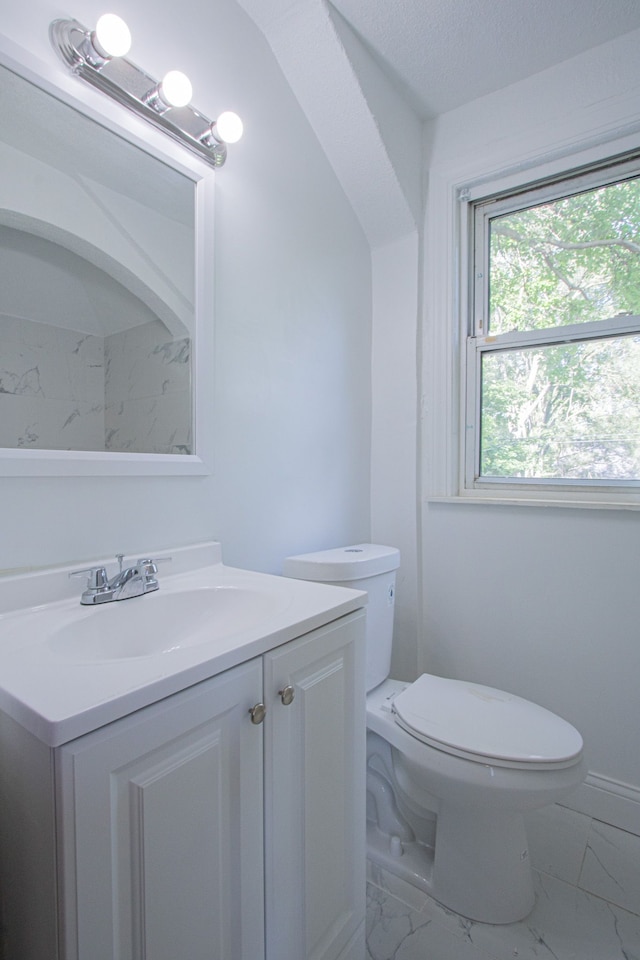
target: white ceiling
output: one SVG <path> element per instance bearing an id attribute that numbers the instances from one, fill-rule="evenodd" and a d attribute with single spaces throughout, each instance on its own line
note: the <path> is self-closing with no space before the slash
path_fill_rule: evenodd
<path id="1" fill-rule="evenodd" d="M 432 117 L 536 73 L 593 47 L 640 27 L 640 0 L 331 0 L 332 5 L 348 22 L 384 69 L 403 89 L 422 118 Z"/>

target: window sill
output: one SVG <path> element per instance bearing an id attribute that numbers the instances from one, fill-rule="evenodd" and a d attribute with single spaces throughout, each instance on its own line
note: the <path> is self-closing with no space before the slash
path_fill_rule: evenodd
<path id="1" fill-rule="evenodd" d="M 466 504 L 487 506 L 509 506 L 575 509 L 604 510 L 635 511 L 640 510 L 640 500 L 612 500 L 547 497 L 549 498 L 518 497 L 505 495 L 497 496 L 486 496 L 470 494 L 447 496 L 428 496 L 424 498 L 424 503 Z"/>

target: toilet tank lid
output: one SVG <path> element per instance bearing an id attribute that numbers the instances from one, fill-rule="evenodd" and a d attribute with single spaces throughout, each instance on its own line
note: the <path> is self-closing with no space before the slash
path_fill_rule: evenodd
<path id="1" fill-rule="evenodd" d="M 389 572 L 398 568 L 400 564 L 400 552 L 396 548 L 375 544 L 361 543 L 353 545 L 289 557 L 283 561 L 283 575 L 297 579 L 333 582 L 358 580 Z"/>

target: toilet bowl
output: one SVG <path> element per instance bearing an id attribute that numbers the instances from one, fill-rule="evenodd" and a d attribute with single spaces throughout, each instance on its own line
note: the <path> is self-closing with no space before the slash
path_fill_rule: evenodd
<path id="1" fill-rule="evenodd" d="M 455 693 L 462 702 L 467 697 L 488 709 L 482 741 L 487 753 L 478 753 L 477 718 L 471 709 L 468 726 L 459 718 L 456 723 L 456 745 L 440 743 L 431 736 L 427 742 L 421 729 L 411 732 L 400 723 L 401 698 L 408 692 L 415 697 L 437 690 L 442 678 L 423 675 L 413 686 L 389 679 L 367 695 L 368 769 L 387 779 L 404 835 L 398 841 L 397 824 L 386 835 L 378 824 L 385 823 L 384 801 L 377 801 L 367 829 L 369 858 L 417 886 L 448 907 L 469 919 L 497 924 L 513 922 L 527 916 L 534 904 L 533 883 L 523 813 L 561 800 L 583 780 L 585 773 L 581 736 L 571 725 L 540 707 L 492 688 L 457 681 L 444 681 L 443 696 Z M 541 727 L 531 722 L 520 750 L 513 725 L 509 741 L 489 743 L 492 708 L 496 707 L 496 731 L 504 734 L 505 714 L 531 711 Z M 529 750 L 540 727 L 547 733 L 544 750 Z"/>
<path id="2" fill-rule="evenodd" d="M 586 773 L 581 735 L 572 725 L 539 705 L 491 687 L 424 674 L 411 684 L 389 678 L 396 571 L 400 561 L 397 549 L 367 544 L 287 558 L 283 574 L 367 590 L 367 853 L 370 860 L 401 876 L 459 914 L 473 920 L 498 924 L 514 922 L 526 916 L 534 905 L 534 889 L 524 822 L 524 812 L 561 800 L 582 781 Z"/>

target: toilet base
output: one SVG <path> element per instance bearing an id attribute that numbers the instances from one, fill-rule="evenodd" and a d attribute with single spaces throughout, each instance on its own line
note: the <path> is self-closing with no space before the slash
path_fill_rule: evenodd
<path id="1" fill-rule="evenodd" d="M 435 850 L 416 841 L 407 842 L 383 833 L 374 822 L 367 822 L 367 855 L 371 861 L 415 886 L 449 909 L 471 920 L 494 924 L 508 924 L 523 919 L 532 910 L 535 900 L 533 881 L 522 814 L 502 811 L 498 816 L 477 811 L 443 811 L 438 815 Z"/>
<path id="2" fill-rule="evenodd" d="M 401 841 L 380 831 L 375 823 L 367 821 L 367 858 L 373 863 L 409 883 L 430 896 L 433 896 L 432 879 L 434 856 L 433 849 L 415 841 Z"/>

